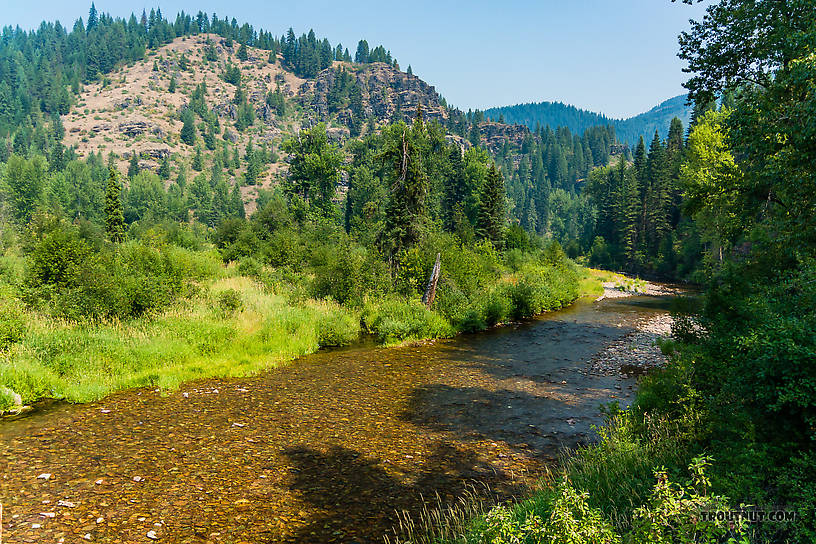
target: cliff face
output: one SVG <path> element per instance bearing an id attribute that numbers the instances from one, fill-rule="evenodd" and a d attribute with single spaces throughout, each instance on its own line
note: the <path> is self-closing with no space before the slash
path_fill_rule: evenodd
<path id="1" fill-rule="evenodd" d="M 310 107 L 318 121 L 329 121 L 333 119 L 349 127 L 355 114 L 362 118 L 374 117 L 378 122 L 392 121 L 415 118 L 418 105 L 421 105 L 425 120 L 447 121 L 447 111 L 440 105 L 439 96 L 434 87 L 415 76 L 403 72 L 385 63 L 376 63 L 361 65 L 336 62 L 334 67 L 321 71 L 313 81 L 306 82 L 300 89 L 301 102 Z M 330 104 L 330 95 L 341 82 L 337 81 L 343 72 L 348 73 L 353 81 L 348 95 L 359 91 L 360 103 L 358 112 L 354 112 L 353 100 L 351 96 L 343 96 L 340 104 Z"/>
<path id="2" fill-rule="evenodd" d="M 529 133 L 529 129 L 523 125 L 514 125 L 492 122 L 484 122 L 479 124 L 479 129 L 481 141 L 491 152 L 496 153 L 504 146 L 506 140 L 512 145 L 520 146 L 525 138 Z"/>

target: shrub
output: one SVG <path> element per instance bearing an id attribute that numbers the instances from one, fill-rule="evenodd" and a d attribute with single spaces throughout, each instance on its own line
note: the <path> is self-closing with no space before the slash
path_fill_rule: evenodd
<path id="1" fill-rule="evenodd" d="M 0 351 L 22 340 L 26 331 L 26 326 L 21 309 L 15 301 L 10 299 L 6 300 L 0 300 Z"/>
<path id="2" fill-rule="evenodd" d="M 217 308 L 225 315 L 232 315 L 243 308 L 243 301 L 241 295 L 236 289 L 229 288 L 220 292 L 217 296 Z"/>
<path id="3" fill-rule="evenodd" d="M 312 283 L 312 295 L 318 298 L 329 297 L 340 303 L 355 306 L 363 305 L 364 296 L 378 296 L 384 293 L 389 283 L 387 270 L 383 262 L 364 248 L 340 245 L 338 246 L 325 246 L 318 249 L 313 257 L 318 263 L 314 268 L 314 277 Z"/>
<path id="4" fill-rule="evenodd" d="M 14 408 L 22 405 L 22 400 L 19 394 L 9 388 L 4 386 L 0 386 L 0 414 Z"/>
<path id="5" fill-rule="evenodd" d="M 263 267 L 258 261 L 251 257 L 241 258 L 236 269 L 240 275 L 255 278 L 260 277 Z"/>
<path id="6" fill-rule="evenodd" d="M 451 325 L 440 315 L 427 309 L 417 300 L 406 301 L 401 299 L 388 298 L 375 303 L 369 302 L 365 305 L 361 319 L 365 330 L 377 336 L 378 340 L 384 343 L 392 343 L 414 339 L 445 337 L 453 335 L 455 331 Z"/>
<path id="7" fill-rule="evenodd" d="M 322 347 L 327 347 L 342 346 L 350 344 L 359 338 L 360 327 L 359 320 L 352 314 L 338 307 L 334 307 L 332 311 L 327 312 L 320 314 L 317 323 L 318 344 Z"/>
<path id="8" fill-rule="evenodd" d="M 507 294 L 507 289 L 496 289 L 490 293 L 484 305 L 484 320 L 488 326 L 493 326 L 507 321 L 513 310 L 513 305 Z"/>

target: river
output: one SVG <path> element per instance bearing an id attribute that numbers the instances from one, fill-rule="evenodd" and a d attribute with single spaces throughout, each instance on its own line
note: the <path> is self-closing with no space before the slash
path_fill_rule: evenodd
<path id="1" fill-rule="evenodd" d="M 631 297 L 598 301 L 582 300 L 568 308 L 525 323 L 443 341 L 391 349 L 367 347 L 321 352 L 249 378 L 196 380 L 170 393 L 143 389 L 117 393 L 95 403 L 82 405 L 58 404 L 20 419 L 0 422 L 0 499 L 3 503 L 3 542 L 148 542 L 152 537 L 163 542 L 379 542 L 395 523 L 396 511 L 417 512 L 424 497 L 439 496 L 443 502 L 454 501 L 474 483 L 489 486 L 493 497 L 523 496 L 564 449 L 593 439 L 591 426 L 601 423 L 599 405 L 615 399 L 626 405 L 633 399 L 634 378 L 585 375 L 588 361 L 606 345 L 634 330 L 639 322 L 666 311 L 665 299 Z"/>

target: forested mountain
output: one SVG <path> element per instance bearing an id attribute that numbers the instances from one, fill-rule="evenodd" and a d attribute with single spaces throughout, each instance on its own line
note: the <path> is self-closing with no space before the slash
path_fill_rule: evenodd
<path id="1" fill-rule="evenodd" d="M 686 104 L 687 96 L 681 95 L 665 101 L 646 112 L 627 119 L 612 119 L 602 114 L 581 109 L 558 102 L 531 103 L 485 109 L 484 114 L 488 118 L 505 122 L 523 124 L 533 129 L 538 126 L 554 128 L 564 126 L 579 134 L 588 128 L 601 125 L 614 125 L 618 140 L 634 147 L 640 137 L 649 138 L 657 130 L 662 138 L 667 138 L 669 124 L 674 117 L 679 118 L 687 127 L 692 117 L 692 107 Z"/>

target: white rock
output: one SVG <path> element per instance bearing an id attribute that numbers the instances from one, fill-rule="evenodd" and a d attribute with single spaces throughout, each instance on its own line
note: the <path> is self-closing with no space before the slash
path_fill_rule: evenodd
<path id="1" fill-rule="evenodd" d="M 139 482 L 144 481 L 144 478 L 143 478 L 139 476 L 134 476 L 133 479 L 134 482 Z"/>
<path id="2" fill-rule="evenodd" d="M 104 481 L 103 479 L 99 479 L 95 481 L 96 486 L 97 485 L 101 485 L 105 482 Z"/>
<path id="3" fill-rule="evenodd" d="M 233 422 L 233 424 L 232 425 L 236 427 L 243 427 L 246 425 L 242 423 Z"/>
<path id="4" fill-rule="evenodd" d="M 83 537 L 83 539 L 90 541 L 92 538 L 90 533 L 86 533 Z"/>
<path id="5" fill-rule="evenodd" d="M 42 527 L 42 525 L 38 523 L 32 523 L 32 529 L 38 529 Z"/>
<path id="6" fill-rule="evenodd" d="M 59 500 L 57 504 L 57 506 L 65 507 L 69 508 L 73 508 L 75 507 L 75 503 L 65 500 Z"/>
<path id="7" fill-rule="evenodd" d="M 182 394 L 184 398 L 189 398 L 189 393 L 185 392 L 182 393 Z"/>
<path id="8" fill-rule="evenodd" d="M 96 519 L 96 523 L 99 524 L 105 521 L 103 517 L 99 517 Z"/>
<path id="9" fill-rule="evenodd" d="M 41 512 L 39 515 L 46 518 L 54 518 L 56 514 L 53 512 Z"/>
<path id="10" fill-rule="evenodd" d="M 155 531 L 151 530 L 152 531 L 148 531 L 146 536 L 151 539 L 153 540 L 157 540 L 159 538 Z"/>
<path id="11" fill-rule="evenodd" d="M 101 413 L 106 414 L 111 412 L 111 410 L 107 409 L 100 409 Z"/>
<path id="12" fill-rule="evenodd" d="M 38 474 L 37 479 L 49 480 L 51 479 L 53 475 L 50 473 L 43 473 L 39 475 Z"/>

